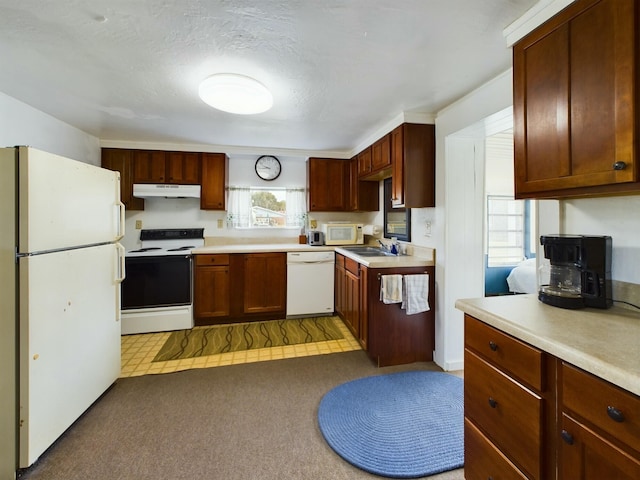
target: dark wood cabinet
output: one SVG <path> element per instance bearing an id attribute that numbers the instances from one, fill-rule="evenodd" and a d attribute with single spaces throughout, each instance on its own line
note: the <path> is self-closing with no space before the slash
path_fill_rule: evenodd
<path id="1" fill-rule="evenodd" d="M 349 194 L 348 211 L 378 211 L 380 203 L 379 183 L 372 181 L 363 181 L 359 179 L 358 170 L 358 162 L 356 156 L 349 161 Z"/>
<path id="2" fill-rule="evenodd" d="M 201 172 L 201 154 L 197 152 L 166 152 L 166 183 L 179 184 L 200 184 Z"/>
<path id="3" fill-rule="evenodd" d="M 133 196 L 133 189 L 135 170 L 135 165 L 134 150 L 113 148 L 101 148 L 101 167 L 120 172 L 121 180 L 121 200 L 127 211 L 144 210 L 144 199 Z"/>
<path id="4" fill-rule="evenodd" d="M 500 478 L 504 471 L 514 472 L 513 478 L 546 479 L 555 478 L 555 452 L 556 430 L 554 425 L 555 393 L 555 362 L 543 352 L 495 329 L 465 314 L 465 348 L 464 352 L 465 378 L 464 402 L 465 406 L 465 476 L 468 480 L 494 478 Z M 487 462 L 481 453 L 488 450 L 503 460 L 495 464 Z"/>
<path id="5" fill-rule="evenodd" d="M 391 157 L 391 133 L 385 135 L 374 143 L 372 146 L 371 171 L 373 172 L 377 172 L 391 167 L 392 162 Z"/>
<path id="6" fill-rule="evenodd" d="M 201 190 L 200 208 L 206 210 L 226 210 L 226 202 L 227 194 L 226 189 L 228 182 L 228 158 L 226 154 L 220 153 L 202 153 Z"/>
<path id="7" fill-rule="evenodd" d="M 307 165 L 308 199 L 308 207 L 310 212 L 335 211 L 346 211 L 349 203 L 348 193 L 349 175 L 349 161 L 340 159 L 314 158 L 309 158 Z"/>
<path id="8" fill-rule="evenodd" d="M 134 150 L 134 183 L 159 183 L 182 184 L 200 184 L 200 153 L 194 152 L 187 152 Z"/>
<path id="9" fill-rule="evenodd" d="M 563 363 L 561 375 L 561 406 L 562 412 L 560 436 L 561 437 L 559 456 L 560 478 L 582 480 L 606 478 L 628 480 L 640 478 L 640 398 L 569 364 Z"/>
<path id="10" fill-rule="evenodd" d="M 284 316 L 286 312 L 286 253 L 256 253 L 254 254 L 244 254 L 244 278 L 243 301 L 243 314 L 251 314 L 276 313 Z"/>
<path id="11" fill-rule="evenodd" d="M 121 149 L 103 148 L 101 154 L 101 167 L 120 172 L 121 182 L 121 200 L 127 210 L 144 210 L 144 199 L 133 197 L 133 177 L 134 169 L 133 150 Z"/>
<path id="12" fill-rule="evenodd" d="M 134 164 L 134 183 L 166 183 L 166 152 L 154 150 L 133 150 Z"/>
<path id="13" fill-rule="evenodd" d="M 640 19 L 638 2 L 631 0 L 578 0 L 519 41 L 513 48 L 514 88 L 514 128 L 515 186 L 516 198 L 554 198 L 636 192 L 640 189 L 637 153 L 638 143 L 638 59 L 639 49 L 637 27 Z"/>
<path id="14" fill-rule="evenodd" d="M 391 170 L 392 184 L 392 207 L 418 208 L 435 206 L 435 125 L 427 124 L 418 124 L 404 123 L 392 131 L 390 135 L 391 155 L 392 166 Z"/>
<path id="15" fill-rule="evenodd" d="M 283 319 L 286 314 L 286 253 L 215 254 L 195 254 L 194 296 L 195 325 L 204 325 L 261 320 Z"/>
<path id="16" fill-rule="evenodd" d="M 345 323 L 356 339 L 358 339 L 362 347 L 366 350 L 368 341 L 366 319 L 363 315 L 363 292 L 361 280 L 363 271 L 366 272 L 366 267 L 364 267 L 354 260 L 340 254 L 336 254 L 336 271 L 335 286 L 336 312 Z"/>
<path id="17" fill-rule="evenodd" d="M 223 254 L 216 254 L 212 255 L 195 255 L 194 294 L 194 316 L 196 326 L 209 323 L 208 319 L 215 317 L 226 317 L 230 315 L 230 287 L 231 283 L 229 255 Z"/>
<path id="18" fill-rule="evenodd" d="M 372 173 L 372 147 L 370 146 L 361 151 L 357 156 L 358 170 L 359 177 L 365 177 Z"/>
<path id="19" fill-rule="evenodd" d="M 628 480 L 640 478 L 640 397 L 622 389 L 465 314 L 465 479 L 470 480 L 485 480 L 489 478 L 513 478 L 579 480 L 613 479 Z"/>

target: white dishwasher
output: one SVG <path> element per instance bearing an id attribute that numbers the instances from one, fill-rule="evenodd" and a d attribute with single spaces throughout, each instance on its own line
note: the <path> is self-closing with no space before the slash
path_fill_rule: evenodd
<path id="1" fill-rule="evenodd" d="M 335 255 L 333 251 L 319 251 L 315 252 L 287 252 L 287 299 L 286 316 L 332 315 L 334 310 L 334 281 Z"/>

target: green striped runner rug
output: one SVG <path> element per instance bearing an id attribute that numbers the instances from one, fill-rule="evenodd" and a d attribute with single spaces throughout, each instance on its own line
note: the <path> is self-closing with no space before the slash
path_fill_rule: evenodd
<path id="1" fill-rule="evenodd" d="M 183 359 L 237 351 L 337 340 L 344 338 L 335 321 L 342 321 L 337 317 L 309 317 L 303 318 L 206 326 L 172 332 L 167 340 L 153 360 L 154 362 Z"/>

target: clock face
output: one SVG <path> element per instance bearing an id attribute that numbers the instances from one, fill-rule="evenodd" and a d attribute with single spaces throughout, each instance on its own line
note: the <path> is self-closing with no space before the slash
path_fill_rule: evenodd
<path id="1" fill-rule="evenodd" d="M 273 156 L 266 155 L 258 158 L 255 165 L 255 170 L 257 174 L 261 179 L 269 181 L 276 179 L 280 175 L 281 171 L 281 165 L 278 159 Z"/>

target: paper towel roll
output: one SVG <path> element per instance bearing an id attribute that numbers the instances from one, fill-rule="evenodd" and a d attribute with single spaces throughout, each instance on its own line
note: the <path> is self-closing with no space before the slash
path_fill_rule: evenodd
<path id="1" fill-rule="evenodd" d="M 366 235 L 371 235 L 375 236 L 380 235 L 381 231 L 382 231 L 382 227 L 378 225 L 374 225 L 368 224 L 363 226 L 363 233 Z"/>

